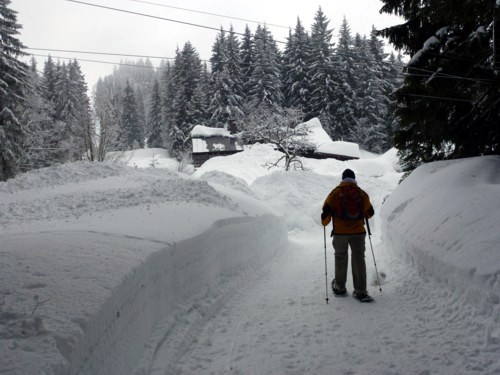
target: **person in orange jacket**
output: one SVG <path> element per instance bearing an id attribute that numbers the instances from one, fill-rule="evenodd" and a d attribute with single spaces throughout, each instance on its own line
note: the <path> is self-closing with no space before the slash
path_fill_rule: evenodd
<path id="1" fill-rule="evenodd" d="M 348 248 L 351 247 L 352 273 L 354 289 L 353 297 L 362 302 L 369 302 L 373 300 L 366 291 L 367 284 L 365 256 L 365 245 L 366 233 L 364 219 L 374 216 L 374 210 L 367 193 L 358 187 L 355 177 L 355 173 L 347 168 L 342 174 L 342 182 L 330 192 L 323 205 L 321 217 L 322 225 L 326 227 L 333 219 L 332 242 L 335 252 L 335 277 L 331 283 L 334 296 L 343 296 L 347 295 L 346 285 L 348 264 Z"/>

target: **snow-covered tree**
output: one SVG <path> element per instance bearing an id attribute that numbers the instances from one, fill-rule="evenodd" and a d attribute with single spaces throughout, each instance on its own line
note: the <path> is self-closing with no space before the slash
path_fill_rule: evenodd
<path id="1" fill-rule="evenodd" d="M 316 13 L 312 27 L 311 34 L 311 55 L 309 63 L 311 82 L 310 111 L 309 115 L 312 117 L 320 117 L 326 131 L 332 138 L 339 139 L 333 132 L 333 128 L 334 124 L 332 119 L 333 105 L 335 98 L 336 83 L 335 82 L 335 73 L 332 62 L 333 50 L 333 45 L 331 41 L 332 35 L 332 31 L 328 26 L 330 21 L 327 18 L 320 7 Z"/>
<path id="2" fill-rule="evenodd" d="M 54 109 L 52 103 L 44 96 L 42 80 L 39 76 L 36 67 L 36 63 L 33 58 L 29 72 L 29 85 L 26 86 L 25 93 L 26 100 L 22 103 L 22 113 L 20 117 L 20 122 L 24 125 L 26 130 L 25 153 L 22 168 L 24 170 L 29 170 L 49 166 L 60 161 L 57 159 L 59 139 L 58 123 L 54 121 L 53 115 Z"/>
<path id="3" fill-rule="evenodd" d="M 305 113 L 307 118 L 309 113 L 311 88 L 311 80 L 309 67 L 309 63 L 311 59 L 311 49 L 309 35 L 305 30 L 299 18 L 297 18 L 296 26 L 292 34 L 289 36 L 287 46 L 283 55 L 283 80 L 284 92 L 287 105 L 298 109 Z"/>
<path id="4" fill-rule="evenodd" d="M 304 125 L 298 126 L 302 121 L 304 114 L 299 110 L 292 108 L 284 108 L 280 110 L 263 105 L 251 114 L 247 120 L 243 134 L 243 138 L 248 142 L 257 142 L 273 144 L 283 155 L 268 166 L 270 168 L 279 166 L 282 161 L 287 172 L 290 168 L 299 169 L 304 169 L 300 157 L 305 153 L 312 151 L 314 147 L 309 141 L 309 129 Z"/>
<path id="5" fill-rule="evenodd" d="M 433 0 L 418 1 L 398 0 L 383 0 L 382 12 L 397 14 L 405 20 L 402 24 L 387 28 L 380 33 L 398 48 L 413 56 L 405 69 L 406 74 L 403 86 L 395 93 L 398 103 L 397 113 L 400 125 L 395 134 L 395 144 L 408 171 L 422 163 L 442 159 L 467 157 L 486 154 L 498 154 L 500 147 L 500 84 L 493 63 L 493 29 L 492 24 L 496 2 L 492 0 L 449 2 Z"/>
<path id="6" fill-rule="evenodd" d="M 262 105 L 280 107 L 284 104 L 284 97 L 282 92 L 280 64 L 280 54 L 275 41 L 267 27 L 259 25 L 256 30 L 254 37 L 254 68 L 249 83 L 249 100 L 254 109 Z"/>
<path id="7" fill-rule="evenodd" d="M 241 73 L 243 85 L 243 95 L 246 99 L 250 94 L 250 79 L 252 75 L 254 67 L 254 41 L 249 27 L 246 25 L 240 49 L 241 59 L 240 57 L 241 65 Z"/>
<path id="8" fill-rule="evenodd" d="M 147 117 L 148 119 L 147 129 L 148 131 L 147 143 L 148 147 L 153 148 L 160 148 L 164 147 L 164 141 L 162 137 L 163 132 L 163 120 L 161 108 L 161 103 L 160 90 L 158 81 L 155 81 L 152 92 L 150 102 L 149 112 Z"/>
<path id="9" fill-rule="evenodd" d="M 243 90 L 240 55 L 240 46 L 232 27 L 229 34 L 225 39 L 220 49 L 215 47 L 220 43 L 223 35 L 222 31 L 215 43 L 213 50 L 222 55 L 224 60 L 216 65 L 217 69 L 212 71 L 210 89 L 211 103 L 210 101 L 209 112 L 211 115 L 210 121 L 218 127 L 222 127 L 230 120 L 235 120 L 242 117 L 244 114 L 242 109 L 243 105 Z M 211 61 L 215 62 L 217 59 L 217 55 L 213 55 Z"/>
<path id="10" fill-rule="evenodd" d="M 121 150 L 131 150 L 144 147 L 144 142 L 143 129 L 139 126 L 141 125 L 137 111 L 137 106 L 135 94 L 128 80 L 123 93 L 122 104 L 123 107 L 121 117 L 122 115 L 121 122 L 122 127 L 120 136 Z"/>
<path id="11" fill-rule="evenodd" d="M 339 30 L 339 38 L 333 61 L 336 73 L 334 78 L 336 86 L 333 97 L 333 106 L 330 110 L 332 123 L 331 122 L 332 133 L 336 139 L 342 139 L 348 141 L 357 141 L 350 137 L 351 131 L 356 125 L 355 110 L 356 102 L 355 85 L 360 77 L 356 77 L 355 68 L 357 62 L 353 55 L 353 40 L 347 19 L 344 17 L 343 21 Z"/>
<path id="12" fill-rule="evenodd" d="M 22 50 L 24 47 L 17 36 L 21 27 L 17 22 L 17 16 L 15 11 L 9 8 L 10 0 L 0 0 L 0 181 L 14 177 L 18 171 L 24 152 L 23 145 L 25 141 L 25 133 L 19 120 L 17 110 L 17 106 L 19 102 L 24 100 L 24 89 L 27 84 L 28 66 L 18 59 L 26 54 Z"/>

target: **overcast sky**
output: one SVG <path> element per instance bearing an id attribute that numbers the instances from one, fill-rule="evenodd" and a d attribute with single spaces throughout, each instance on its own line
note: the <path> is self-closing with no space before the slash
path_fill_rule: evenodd
<path id="1" fill-rule="evenodd" d="M 10 7 L 18 12 L 18 21 L 22 26 L 20 37 L 23 44 L 30 48 L 71 50 L 152 56 L 175 57 L 176 46 L 182 47 L 189 40 L 200 54 L 201 59 L 209 60 L 217 32 L 212 30 L 80 4 L 63 0 L 12 0 Z M 267 23 L 276 40 L 285 41 L 288 34 L 288 27 L 294 27 L 298 16 L 308 31 L 319 5 L 330 20 L 330 27 L 334 29 L 334 39 L 338 34 L 338 30 L 344 15 L 350 24 L 353 35 L 357 32 L 369 35 L 372 25 L 379 29 L 401 22 L 396 17 L 378 14 L 382 4 L 379 0 L 329 0 L 325 1 L 303 0 L 231 0 L 80 0 L 85 2 L 217 28 L 229 29 L 231 23 L 236 32 L 243 32 L 247 23 L 253 32 L 257 24 L 251 21 Z M 53 51 L 50 55 L 78 59 L 90 88 L 102 77 L 112 72 L 114 65 L 82 61 L 83 59 L 113 62 L 118 62 L 126 57 L 57 52 Z M 37 58 L 41 65 L 49 52 L 29 50 L 27 52 L 45 55 Z M 176 7 L 227 16 L 217 16 L 170 8 Z M 155 67 L 160 60 L 152 59 Z M 228 17 L 242 18 L 248 21 L 233 19 Z"/>

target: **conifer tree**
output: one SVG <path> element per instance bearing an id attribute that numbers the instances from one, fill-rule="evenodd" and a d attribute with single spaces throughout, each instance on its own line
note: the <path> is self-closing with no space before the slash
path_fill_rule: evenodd
<path id="1" fill-rule="evenodd" d="M 355 70 L 354 75 L 357 79 L 354 87 L 356 100 L 353 105 L 355 123 L 349 130 L 349 135 L 348 139 L 359 144 L 362 148 L 373 152 L 380 153 L 387 150 L 388 135 L 385 128 L 387 113 L 387 98 L 383 91 L 383 82 L 380 70 L 382 62 L 378 63 L 372 54 L 369 41 L 357 33 L 352 51 L 352 53 L 355 63 Z"/>
<path id="2" fill-rule="evenodd" d="M 395 134 L 395 144 L 407 169 L 411 170 L 422 163 L 436 160 L 498 153 L 500 145 L 500 85 L 492 64 L 492 51 L 493 31 L 491 27 L 496 0 L 456 1 L 445 2 L 436 0 L 413 1 L 407 0 L 383 0 L 382 12 L 398 14 L 404 19 L 404 23 L 380 31 L 395 47 L 409 53 L 412 57 L 405 70 L 408 74 L 405 78 L 403 86 L 397 91 L 399 126 Z"/>
<path id="3" fill-rule="evenodd" d="M 43 90 L 44 95 L 48 101 L 52 102 L 54 107 L 55 107 L 56 90 L 55 86 L 57 81 L 57 69 L 56 65 L 52 59 L 52 58 L 49 54 L 47 62 L 45 61 L 42 80 Z"/>
<path id="4" fill-rule="evenodd" d="M 163 125 L 161 107 L 161 103 L 160 90 L 158 81 L 155 81 L 152 91 L 149 110 L 148 117 L 148 123 L 147 127 L 148 131 L 147 144 L 149 148 L 162 148 L 164 145 L 164 141 L 162 137 L 163 131 Z"/>
<path id="5" fill-rule="evenodd" d="M 356 97 L 354 87 L 358 81 L 354 70 L 355 66 L 355 59 L 353 55 L 353 40 L 347 19 L 344 17 L 343 21 L 339 30 L 339 38 L 337 47 L 333 62 L 336 73 L 334 79 L 336 83 L 336 89 L 334 93 L 333 107 L 331 108 L 332 130 L 332 134 L 338 139 L 356 142 L 357 140 L 352 138 L 353 130 L 356 125 L 356 120 L 354 110 L 356 103 Z"/>
<path id="6" fill-rule="evenodd" d="M 144 139 L 137 110 L 136 98 L 133 89 L 127 80 L 123 95 L 122 103 L 123 107 L 122 114 L 122 126 L 120 140 L 121 150 L 132 150 L 138 148 L 142 148 L 144 145 Z"/>
<path id="7" fill-rule="evenodd" d="M 241 73 L 243 85 L 243 97 L 245 98 L 249 96 L 250 90 L 250 79 L 252 75 L 253 71 L 254 59 L 254 41 L 249 27 L 246 25 L 242 41 L 240 50 L 241 58 L 240 57 L 241 65 Z"/>
<path id="8" fill-rule="evenodd" d="M 239 43 L 231 26 L 230 32 L 225 41 L 220 52 L 224 59 L 223 63 L 218 65 L 218 69 L 212 72 L 210 89 L 211 99 L 209 110 L 211 116 L 210 121 L 218 127 L 222 127 L 230 120 L 236 120 L 244 115 L 242 108 L 243 104 L 243 90 L 241 69 L 240 50 Z M 213 54 L 211 61 L 216 61 L 217 56 Z M 213 50 L 219 52 L 214 46 Z M 216 44 L 220 43 L 216 39 Z"/>
<path id="9" fill-rule="evenodd" d="M 53 104 L 44 97 L 43 81 L 38 74 L 36 67 L 36 63 L 33 57 L 30 67 L 29 74 L 29 85 L 26 86 L 25 93 L 26 100 L 22 103 L 22 114 L 20 118 L 21 123 L 25 125 L 26 130 L 25 155 L 23 161 L 22 170 L 28 170 L 50 166 L 56 162 L 57 148 L 59 137 L 53 118 Z"/>
<path id="10" fill-rule="evenodd" d="M 309 118 L 310 108 L 311 80 L 309 67 L 309 63 L 311 59 L 311 52 L 310 39 L 299 18 L 297 18 L 296 26 L 293 33 L 289 36 L 287 46 L 283 58 L 283 78 L 284 92 L 287 105 L 298 109 L 302 112 L 306 114 L 306 120 Z"/>
<path id="11" fill-rule="evenodd" d="M 17 104 L 24 99 L 24 89 L 27 84 L 28 68 L 26 64 L 18 59 L 26 54 L 22 50 L 24 47 L 17 36 L 21 27 L 17 22 L 17 16 L 15 11 L 9 8 L 10 0 L 0 0 L 0 181 L 14 177 L 18 171 L 24 152 L 25 133 L 18 118 L 18 111 Z"/>
<path id="12" fill-rule="evenodd" d="M 211 72 L 214 73 L 222 71 L 224 66 L 227 60 L 226 51 L 227 53 L 226 44 L 226 40 L 225 31 L 221 28 L 220 32 L 218 33 L 215 41 L 212 47 L 212 55 L 210 59 L 211 67 Z"/>
<path id="13" fill-rule="evenodd" d="M 254 50 L 254 69 L 249 84 L 249 97 L 252 107 L 256 108 L 262 105 L 267 106 L 280 108 L 284 103 L 284 98 L 281 85 L 280 58 L 280 54 L 275 41 L 267 27 L 259 25 L 256 30 L 254 38 L 255 49 Z"/>
<path id="14" fill-rule="evenodd" d="M 320 118 L 325 129 L 333 139 L 339 139 L 339 135 L 333 132 L 334 125 L 332 115 L 335 96 L 336 85 L 335 80 L 335 73 L 332 61 L 333 47 L 331 40 L 332 36 L 332 30 L 328 28 L 329 21 L 320 7 L 316 13 L 312 27 L 311 34 L 311 56 L 309 66 L 311 79 L 310 116 Z"/>
<path id="15" fill-rule="evenodd" d="M 180 160 L 190 146 L 189 142 L 191 129 L 197 124 L 199 116 L 195 103 L 201 96 L 194 94 L 200 82 L 202 68 L 200 59 L 198 53 L 189 41 L 187 42 L 181 51 L 177 50 L 174 65 L 171 74 L 171 88 L 174 93 L 172 111 L 172 123 L 169 125 L 167 138 L 169 143 L 168 152 Z"/>
<path id="16" fill-rule="evenodd" d="M 175 124 L 174 118 L 175 118 L 174 110 L 175 104 L 175 85 L 173 77 L 173 68 L 169 61 L 163 69 L 161 80 L 162 113 L 164 126 L 162 137 L 165 144 L 162 146 L 171 152 L 172 147 L 171 136 L 172 130 Z"/>

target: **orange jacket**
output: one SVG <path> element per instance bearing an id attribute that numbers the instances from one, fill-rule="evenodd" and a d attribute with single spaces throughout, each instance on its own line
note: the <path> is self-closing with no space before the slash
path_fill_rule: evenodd
<path id="1" fill-rule="evenodd" d="M 355 185 L 357 186 L 355 182 L 350 182 L 342 181 L 339 186 L 332 190 L 326 199 L 323 206 L 321 217 L 322 225 L 327 227 L 333 216 L 333 229 L 332 234 L 361 234 L 366 233 L 364 225 L 364 220 L 358 220 L 354 221 L 342 220 L 336 217 L 335 207 L 338 207 L 338 200 L 340 199 L 339 195 L 341 191 L 339 187 L 351 185 Z M 374 215 L 374 210 L 370 202 L 369 195 L 360 188 L 359 188 L 363 202 L 363 206 L 365 217 L 369 218 Z"/>

